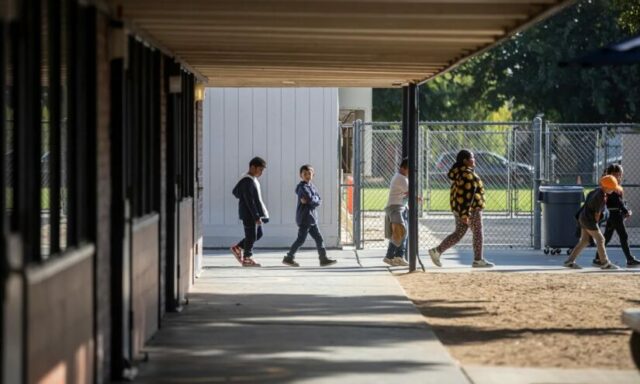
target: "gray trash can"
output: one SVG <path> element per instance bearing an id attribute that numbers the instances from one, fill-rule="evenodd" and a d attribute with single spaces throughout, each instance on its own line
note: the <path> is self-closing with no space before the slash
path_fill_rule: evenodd
<path id="1" fill-rule="evenodd" d="M 567 252 L 568 254 L 577 242 L 576 233 L 577 221 L 576 223 L 575 215 L 584 200 L 584 188 L 581 186 L 541 186 L 539 189 L 538 199 L 542 204 L 542 220 L 544 239 L 544 254 L 559 254 L 564 246 L 568 248 Z"/>

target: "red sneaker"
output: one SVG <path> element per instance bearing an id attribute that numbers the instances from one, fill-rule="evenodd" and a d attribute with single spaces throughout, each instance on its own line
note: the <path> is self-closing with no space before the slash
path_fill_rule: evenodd
<path id="1" fill-rule="evenodd" d="M 235 246 L 230 247 L 230 251 L 232 252 L 236 259 L 240 264 L 243 264 L 242 248 L 237 245 L 233 245 Z"/>

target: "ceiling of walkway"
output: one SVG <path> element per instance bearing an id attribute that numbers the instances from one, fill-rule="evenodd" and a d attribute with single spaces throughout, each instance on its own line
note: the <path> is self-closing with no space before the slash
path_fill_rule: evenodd
<path id="1" fill-rule="evenodd" d="M 117 12 L 134 27 L 188 64 L 208 80 L 208 85 L 221 87 L 264 86 L 278 87 L 295 86 L 332 86 L 395 87 L 428 79 L 456 65 L 466 58 L 495 44 L 506 36 L 556 12 L 571 1 L 562 0 L 178 0 L 111 0 Z"/>

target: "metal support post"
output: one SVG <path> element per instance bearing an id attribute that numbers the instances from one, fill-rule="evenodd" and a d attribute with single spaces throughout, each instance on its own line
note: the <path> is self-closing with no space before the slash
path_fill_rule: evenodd
<path id="1" fill-rule="evenodd" d="M 363 129 L 361 120 L 354 121 L 353 130 L 353 146 L 354 150 L 353 155 L 353 236 L 354 245 L 356 249 L 362 249 L 361 222 L 361 207 L 362 209 L 361 198 L 362 172 L 361 166 L 362 160 L 362 133 Z"/>
<path id="2" fill-rule="evenodd" d="M 543 121 L 541 116 L 536 116 L 533 121 L 533 127 L 534 155 L 533 153 L 534 173 L 533 198 L 534 202 L 533 223 L 533 245 L 534 249 L 541 249 L 541 205 L 538 199 L 538 192 L 542 180 L 541 176 L 542 164 L 541 160 L 542 134 L 542 127 Z"/>
<path id="3" fill-rule="evenodd" d="M 407 91 L 407 125 L 408 129 L 407 142 L 408 149 L 409 185 L 408 204 L 409 212 L 408 237 L 409 271 L 412 272 L 416 270 L 416 262 L 418 250 L 418 212 L 417 199 L 418 195 L 417 191 L 418 183 L 418 132 L 417 99 L 417 87 L 414 82 L 406 87 Z"/>
<path id="4" fill-rule="evenodd" d="M 408 156 L 408 116 L 409 94 L 408 87 L 406 85 L 403 89 L 403 95 L 402 126 L 402 159 L 407 158 Z"/>

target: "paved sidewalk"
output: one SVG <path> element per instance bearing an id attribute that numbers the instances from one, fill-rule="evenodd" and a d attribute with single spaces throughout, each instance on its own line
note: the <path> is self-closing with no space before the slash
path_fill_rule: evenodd
<path id="1" fill-rule="evenodd" d="M 580 383 L 640 383 L 638 371 L 557 369 L 473 366 L 458 367 L 405 295 L 393 274 L 406 273 L 406 268 L 393 267 L 392 272 L 381 262 L 383 250 L 357 251 L 348 251 L 330 251 L 328 256 L 339 260 L 338 264 L 325 268 L 319 268 L 315 251 L 301 251 L 297 259 L 303 267 L 291 268 L 280 264 L 284 251 L 258 251 L 256 259 L 263 264 L 263 268 L 241 268 L 227 251 L 206 251 L 205 268 L 183 313 L 168 315 L 159 331 L 146 349 L 150 361 L 141 364 L 137 383 L 207 383 L 230 382 L 255 383 L 431 383 L 520 384 L 547 383 L 567 384 Z M 471 252 L 451 250 L 443 256 L 443 268 L 434 268 L 427 256 L 422 258 L 428 273 L 470 272 L 475 273 L 539 272 L 566 273 L 640 273 L 639 269 L 603 272 L 598 269 L 569 270 L 559 266 L 566 255 L 552 256 L 529 250 L 488 250 L 486 257 L 498 264 L 493 270 L 470 269 Z M 610 257 L 617 262 L 622 256 L 621 251 L 613 249 Z M 586 252 L 582 259 L 586 267 L 591 254 Z"/>
<path id="2" fill-rule="evenodd" d="M 297 258 L 302 268 L 289 268 L 280 263 L 284 252 L 258 252 L 256 259 L 263 264 L 263 268 L 241 268 L 229 252 L 209 251 L 205 257 L 205 270 L 197 281 L 189 304 L 182 313 L 169 315 L 147 349 L 149 361 L 141 365 L 137 383 L 206 383 L 229 382 L 264 383 L 391 383 L 468 383 L 468 380 L 404 294 L 399 284 L 379 260 L 365 267 L 358 266 L 354 251 L 330 251 L 328 256 L 339 260 L 337 265 L 319 268 L 316 252 L 302 251 Z"/>
<path id="3" fill-rule="evenodd" d="M 428 254 L 427 249 L 420 250 L 419 254 L 427 272 L 448 273 L 473 272 L 477 273 L 492 272 L 553 273 L 575 273 L 640 274 L 640 268 L 626 268 L 626 260 L 621 248 L 607 248 L 607 252 L 611 261 L 621 267 L 621 269 L 604 271 L 597 267 L 592 267 L 591 262 L 595 254 L 595 248 L 591 247 L 587 248 L 582 252 L 577 261 L 583 268 L 579 270 L 565 268 L 562 264 L 569 257 L 564 253 L 557 255 L 545 255 L 541 250 L 525 249 L 484 249 L 484 257 L 496 264 L 495 268 L 487 269 L 470 268 L 473 260 L 473 252 L 469 249 L 458 249 L 454 247 L 446 251 L 441 257 L 442 267 L 440 268 L 434 266 Z M 384 250 L 378 249 L 358 250 L 359 260 L 367 265 L 376 265 L 384 253 Z M 632 253 L 640 258 L 640 250 L 632 248 Z M 404 273 L 403 269 L 393 268 L 394 272 Z M 422 271 L 419 264 L 417 264 L 418 271 Z"/>

